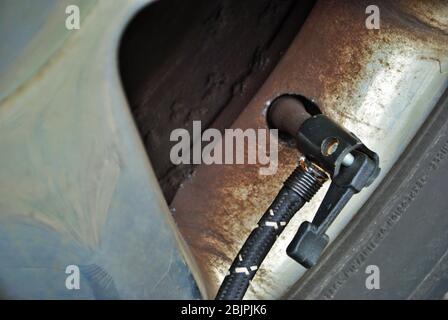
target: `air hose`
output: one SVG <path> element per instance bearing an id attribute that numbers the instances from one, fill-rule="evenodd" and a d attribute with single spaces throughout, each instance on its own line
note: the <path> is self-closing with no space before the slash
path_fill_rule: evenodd
<path id="1" fill-rule="evenodd" d="M 261 264 L 276 240 L 295 213 L 302 208 L 305 203 L 309 201 L 321 187 L 323 183 L 328 179 L 327 174 L 320 168 L 304 158 L 301 158 L 298 166 L 285 182 L 278 194 L 268 209 L 259 221 L 257 227 L 252 231 L 233 262 L 216 296 L 216 300 L 241 300 Z"/>

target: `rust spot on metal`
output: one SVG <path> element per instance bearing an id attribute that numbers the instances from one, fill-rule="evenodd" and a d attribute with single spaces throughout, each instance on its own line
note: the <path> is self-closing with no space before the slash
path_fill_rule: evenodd
<path id="1" fill-rule="evenodd" d="M 398 1 L 393 1 L 393 5 L 397 7 L 405 17 L 411 21 L 423 24 L 430 28 L 435 29 L 447 35 L 448 31 L 448 17 L 446 13 L 446 2 L 438 0 L 428 0 L 424 1 L 414 0 L 396 0 Z"/>

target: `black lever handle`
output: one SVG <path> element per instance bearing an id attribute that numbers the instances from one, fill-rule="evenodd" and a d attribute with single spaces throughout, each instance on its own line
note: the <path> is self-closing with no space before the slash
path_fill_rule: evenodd
<path id="1" fill-rule="evenodd" d="M 312 222 L 303 222 L 287 249 L 287 254 L 305 267 L 309 268 L 315 265 L 329 241 L 326 231 L 354 194 L 359 192 L 373 181 L 373 176 L 377 176 L 379 172 L 378 165 L 375 161 L 362 152 L 358 151 L 353 151 L 354 157 L 354 161 L 351 166 L 347 167 L 342 166 L 338 175 L 334 177 L 330 186 Z"/>

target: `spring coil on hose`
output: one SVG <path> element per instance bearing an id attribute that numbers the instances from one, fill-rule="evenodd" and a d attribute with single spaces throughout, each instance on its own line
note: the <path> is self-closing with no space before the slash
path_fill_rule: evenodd
<path id="1" fill-rule="evenodd" d="M 241 300 L 256 272 L 277 238 L 297 211 L 314 196 L 328 178 L 325 172 L 314 164 L 304 158 L 301 158 L 298 166 L 284 183 L 282 188 L 271 205 L 259 221 L 257 226 L 251 233 L 242 247 L 230 268 L 220 288 L 216 297 L 217 300 Z"/>
<path id="2" fill-rule="evenodd" d="M 289 188 L 300 196 L 308 203 L 321 187 L 323 183 L 327 180 L 327 175 L 319 168 L 305 159 L 304 158 L 300 160 L 299 165 L 288 178 L 284 183 L 285 186 Z"/>

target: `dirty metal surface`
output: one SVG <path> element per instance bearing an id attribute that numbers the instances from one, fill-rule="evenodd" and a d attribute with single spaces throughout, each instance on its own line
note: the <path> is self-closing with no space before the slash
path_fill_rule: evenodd
<path id="1" fill-rule="evenodd" d="M 361 194 L 355 196 L 328 231 L 332 240 L 349 221 L 388 171 L 422 123 L 447 85 L 448 71 L 447 23 L 448 5 L 447 1 L 430 1 L 423 3 L 419 1 L 377 1 L 381 15 L 381 30 L 368 30 L 365 25 L 367 1 L 319 1 L 286 53 L 264 84 L 233 124 L 231 128 L 266 128 L 265 113 L 266 107 L 276 96 L 286 93 L 302 94 L 317 103 L 323 112 L 351 130 L 369 147 L 380 155 L 382 174 L 375 184 Z M 297 151 L 284 143 L 279 144 L 279 169 L 274 176 L 262 176 L 258 174 L 258 167 L 253 165 L 201 165 L 177 193 L 171 205 L 173 215 L 182 235 L 188 244 L 200 268 L 201 280 L 204 284 L 209 298 L 213 298 L 231 262 L 244 241 L 280 188 L 281 184 L 295 166 L 299 155 Z M 285 249 L 301 222 L 312 218 L 326 190 L 324 187 L 291 221 L 268 255 L 250 286 L 246 298 L 278 298 L 299 279 L 305 270 L 286 255 Z"/>

